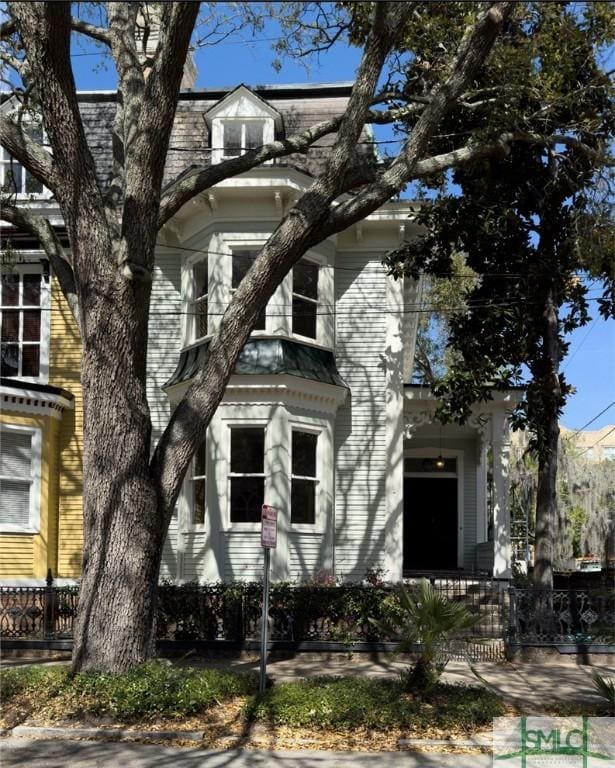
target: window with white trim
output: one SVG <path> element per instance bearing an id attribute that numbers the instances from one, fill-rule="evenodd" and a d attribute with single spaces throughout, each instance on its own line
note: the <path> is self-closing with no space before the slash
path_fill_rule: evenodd
<path id="1" fill-rule="evenodd" d="M 259 523 L 261 519 L 261 508 L 264 502 L 265 475 L 264 466 L 265 440 L 265 427 L 231 427 L 230 434 L 230 523 Z"/>
<path id="2" fill-rule="evenodd" d="M 42 351 L 46 356 L 47 349 L 42 349 L 42 330 L 44 319 L 41 312 L 46 303 L 48 278 L 40 272 L 15 270 L 2 275 L 0 303 L 1 345 L 0 359 L 1 377 L 19 377 L 36 379 L 41 376 Z"/>
<path id="3" fill-rule="evenodd" d="M 4 193 L 21 197 L 30 197 L 37 198 L 48 195 L 48 191 L 41 182 L 12 157 L 4 147 L 0 147 L 0 190 Z M 25 126 L 22 121 L 22 129 L 26 134 L 40 145 L 43 143 L 43 130 L 41 125 L 35 122 L 31 122 Z"/>
<path id="4" fill-rule="evenodd" d="M 232 272 L 231 295 L 235 292 L 252 265 L 258 254 L 258 251 L 249 250 L 233 251 L 232 258 Z M 257 318 L 254 330 L 266 330 L 266 308 L 263 308 Z"/>
<path id="5" fill-rule="evenodd" d="M 222 121 L 222 146 L 223 152 L 222 157 L 225 159 L 241 156 L 247 152 L 260 147 L 264 145 L 265 120 L 252 120 L 237 118 L 235 119 Z"/>
<path id="6" fill-rule="evenodd" d="M 0 427 L 0 532 L 37 532 L 39 523 L 39 484 L 41 453 L 41 435 L 40 430 L 7 425 Z"/>
<path id="7" fill-rule="evenodd" d="M 192 474 L 191 478 L 193 503 L 192 510 L 192 525 L 197 526 L 201 526 L 205 524 L 206 502 L 206 475 L 207 453 L 207 444 L 205 439 L 196 450 L 192 463 Z"/>
<path id="8" fill-rule="evenodd" d="M 317 339 L 318 287 L 319 265 L 303 259 L 294 266 L 292 272 L 292 333 L 313 339 Z"/>
<path id="9" fill-rule="evenodd" d="M 206 258 L 197 262 L 193 268 L 193 299 L 191 303 L 191 313 L 194 320 L 194 339 L 205 337 L 208 333 L 208 288 L 209 284 L 208 273 L 208 260 Z"/>
<path id="10" fill-rule="evenodd" d="M 316 523 L 318 474 L 317 465 L 317 454 L 318 434 L 297 430 L 293 430 L 291 445 L 291 524 L 308 524 L 312 525 Z"/>

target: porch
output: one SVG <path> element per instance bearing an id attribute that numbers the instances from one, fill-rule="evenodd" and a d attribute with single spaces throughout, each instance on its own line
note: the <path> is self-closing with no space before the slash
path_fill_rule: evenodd
<path id="1" fill-rule="evenodd" d="M 508 460 L 510 440 L 507 418 L 521 394 L 517 391 L 501 393 L 492 401 L 478 405 L 465 425 L 450 424 L 441 425 L 433 418 L 437 403 L 426 386 L 406 385 L 404 405 L 403 478 L 403 540 L 402 557 L 404 578 L 421 577 L 444 579 L 487 577 L 506 580 L 511 578 L 511 552 L 508 486 Z"/>

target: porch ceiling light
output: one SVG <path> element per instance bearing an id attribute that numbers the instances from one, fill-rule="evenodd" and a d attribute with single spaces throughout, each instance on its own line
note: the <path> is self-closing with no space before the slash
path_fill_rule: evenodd
<path id="1" fill-rule="evenodd" d="M 443 470 L 445 467 L 445 461 L 442 455 L 440 454 L 439 454 L 435 461 L 435 467 L 439 470 Z"/>

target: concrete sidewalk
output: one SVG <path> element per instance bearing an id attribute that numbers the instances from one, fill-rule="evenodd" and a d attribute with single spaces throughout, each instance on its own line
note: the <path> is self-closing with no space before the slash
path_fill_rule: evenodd
<path id="1" fill-rule="evenodd" d="M 118 768 L 176 768 L 179 764 L 183 768 L 335 768 L 396 768 L 400 766 L 407 768 L 486 768 L 492 765 L 492 756 L 475 754 L 453 755 L 400 752 L 361 753 L 357 752 L 240 750 L 234 749 L 221 751 L 127 743 L 60 741 L 10 739 L 0 743 L 0 763 L 3 768 L 66 768 Z"/>
<path id="2" fill-rule="evenodd" d="M 486 685 L 501 695 L 506 702 L 521 709 L 527 714 L 537 714 L 541 712 L 545 703 L 557 702 L 564 704 L 600 701 L 594 690 L 591 678 L 594 671 L 615 679 L 615 657 L 612 665 L 579 665 L 575 657 L 561 657 L 556 663 L 534 662 L 477 662 L 470 665 L 465 661 L 449 661 L 443 676 L 444 682 L 472 685 Z M 409 664 L 393 657 L 365 658 L 357 654 L 349 658 L 317 658 L 312 654 L 306 655 L 298 654 L 292 658 L 270 661 L 266 669 L 273 682 L 287 681 L 318 676 L 342 676 L 389 677 L 398 675 Z M 229 668 L 239 671 L 258 671 L 259 659 L 240 660 L 232 659 L 206 659 L 189 657 L 177 663 L 200 667 Z"/>

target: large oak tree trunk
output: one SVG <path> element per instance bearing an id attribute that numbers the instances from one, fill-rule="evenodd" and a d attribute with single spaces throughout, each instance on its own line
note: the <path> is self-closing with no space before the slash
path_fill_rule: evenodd
<path id="1" fill-rule="evenodd" d="M 73 670 L 89 669 L 124 671 L 151 656 L 158 575 L 164 534 L 155 481 L 149 471 L 151 425 L 145 387 L 149 282 L 123 280 L 116 269 L 100 270 L 81 286 L 81 303 L 84 308 L 82 374 L 84 413 L 84 538 L 83 571 L 74 641 Z M 109 263 L 110 259 L 96 259 L 96 254 L 88 254 L 89 263 Z M 102 251 L 109 244 L 103 233 L 99 247 Z"/>

